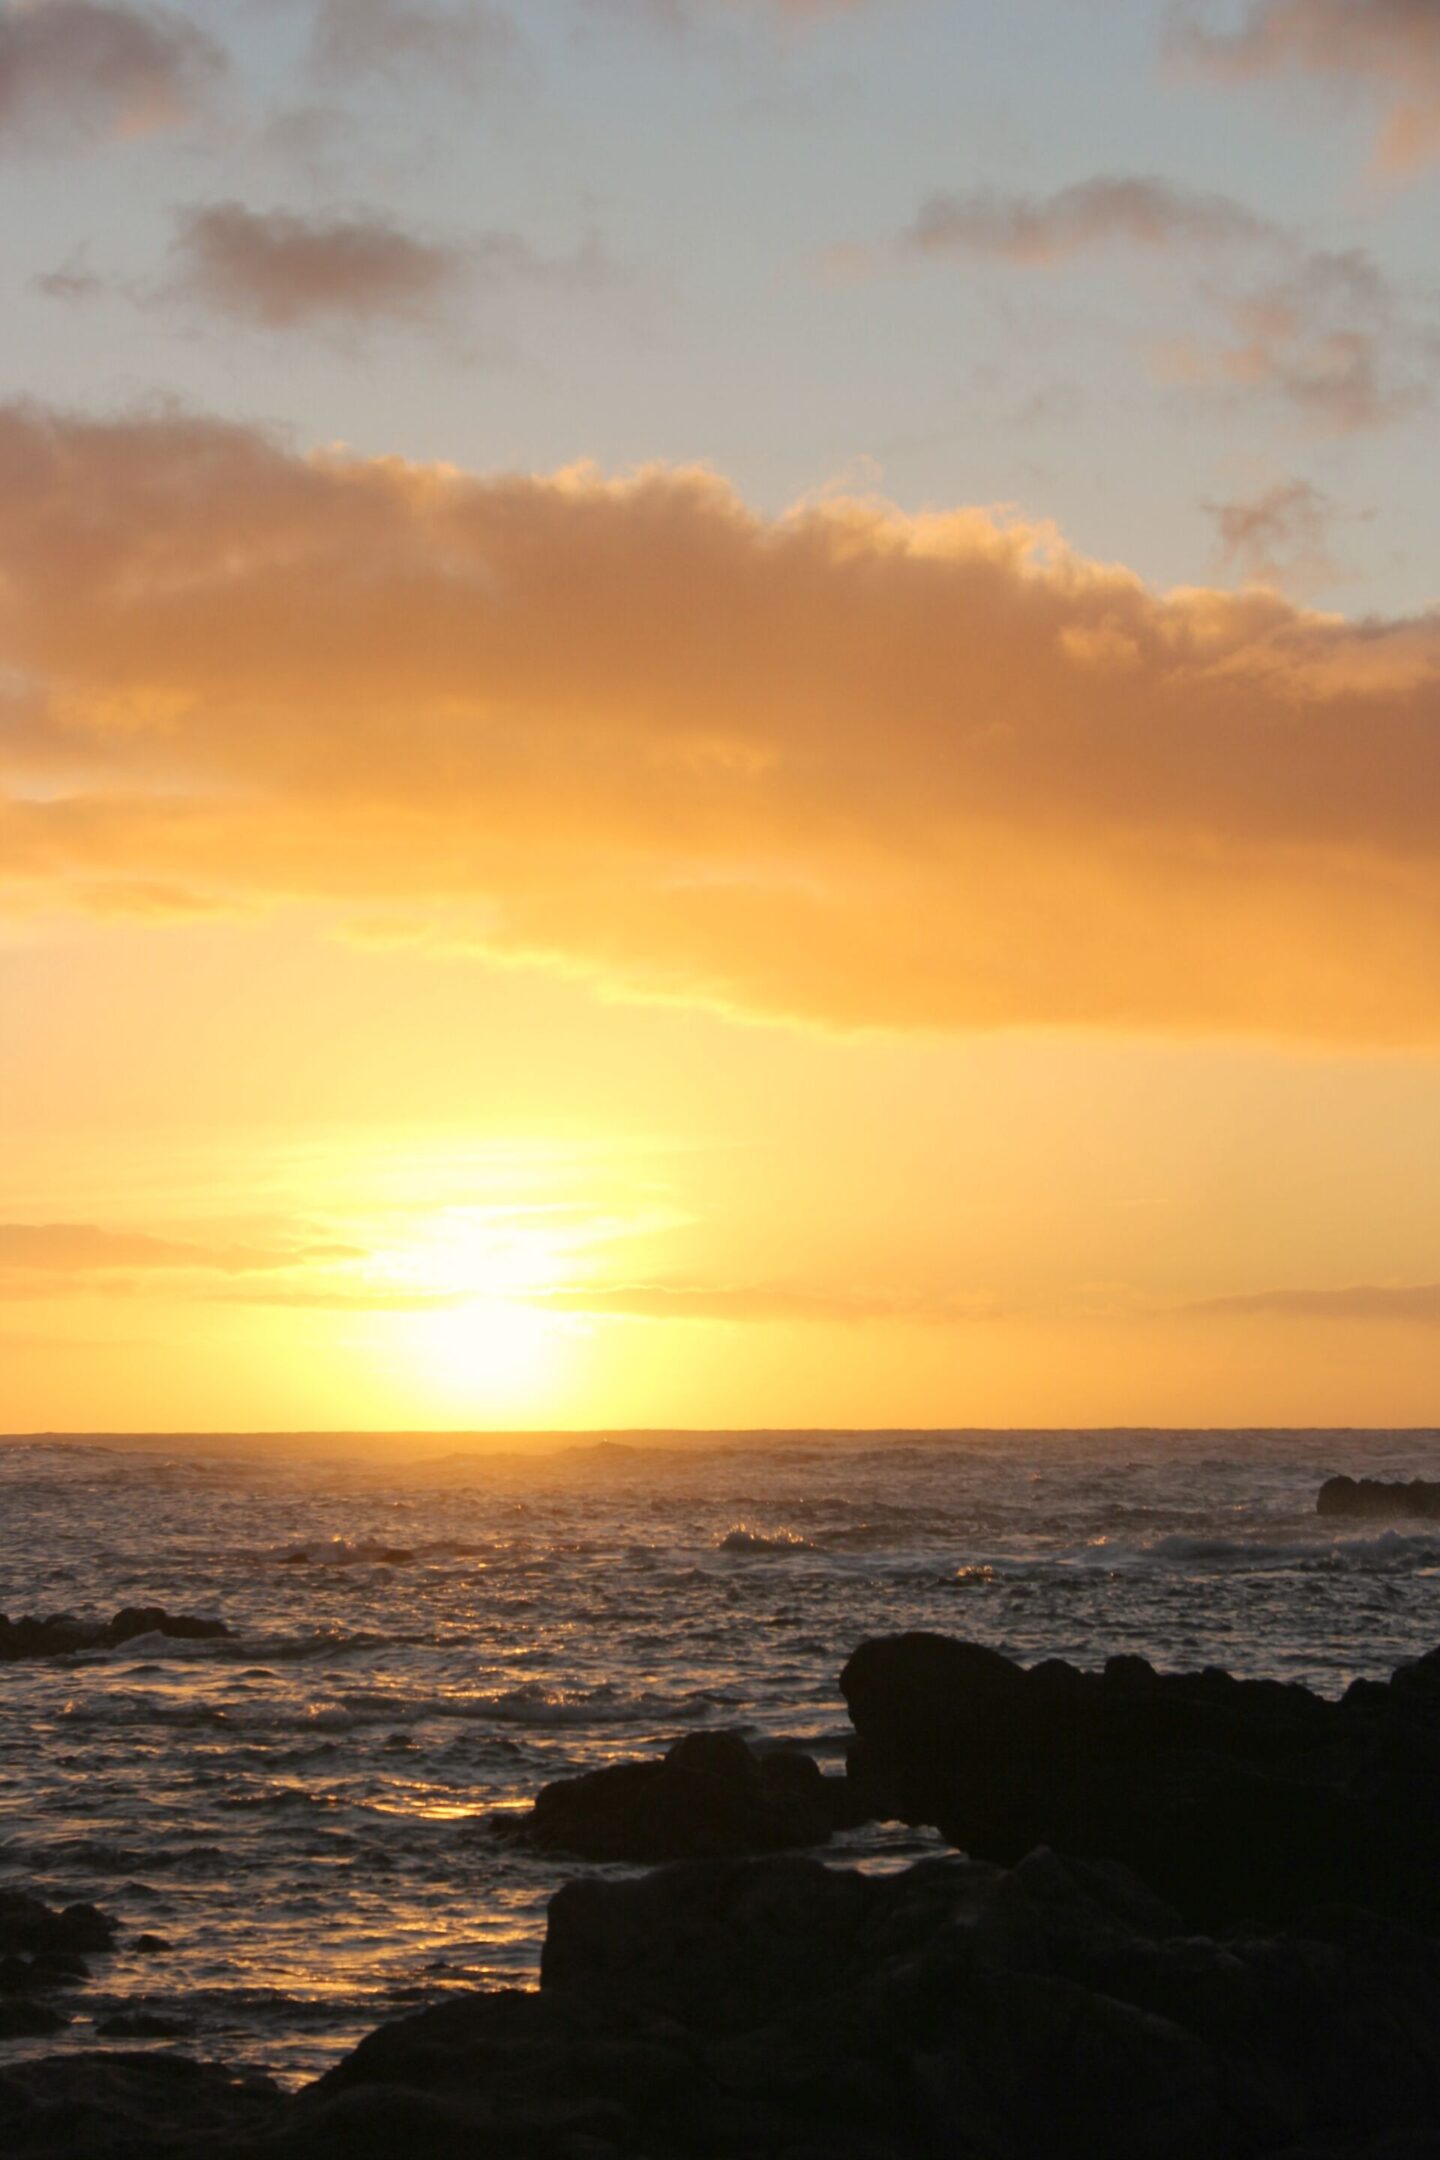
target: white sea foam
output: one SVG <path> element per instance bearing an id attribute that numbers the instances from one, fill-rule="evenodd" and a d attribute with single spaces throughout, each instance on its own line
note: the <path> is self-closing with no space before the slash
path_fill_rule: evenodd
<path id="1" fill-rule="evenodd" d="M 817 1550 L 815 1544 L 802 1534 L 784 1527 L 764 1531 L 747 1523 L 739 1523 L 717 1538 L 718 1549 L 730 1553 L 790 1555 Z"/>

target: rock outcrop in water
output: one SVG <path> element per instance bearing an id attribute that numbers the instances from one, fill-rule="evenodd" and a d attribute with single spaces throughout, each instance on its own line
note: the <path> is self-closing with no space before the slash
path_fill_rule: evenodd
<path id="1" fill-rule="evenodd" d="M 1289 1916 L 1314 1903 L 1340 1899 L 1440 1921 L 1440 1650 L 1397 1670 L 1388 1683 L 1356 1681 L 1337 1703 L 1277 1681 L 1239 1681 L 1218 1670 L 1162 1675 L 1139 1656 L 1114 1657 L 1097 1673 L 1052 1659 L 1027 1670 L 987 1647 L 933 1635 L 913 1634 L 867 1641 L 851 1657 L 840 1680 L 858 1736 L 849 1771 L 870 1813 L 936 1826 L 949 1841 L 974 1856 L 1011 1865 L 1036 1844 L 1125 1864 L 1193 1921 L 1207 1925 Z"/>
<path id="2" fill-rule="evenodd" d="M 811 1756 L 790 1748 L 758 1755 L 736 1734 L 704 1731 L 683 1737 L 659 1761 L 622 1763 L 547 1784 L 517 1833 L 537 1849 L 601 1861 L 650 1864 L 683 1859 L 767 1854 L 825 1844 L 836 1829 L 854 1821 L 851 1787 L 845 1779 L 825 1777 Z"/>
<path id="3" fill-rule="evenodd" d="M 58 1910 L 20 1889 L 0 1889 L 0 1955 L 56 1956 L 108 1951 L 115 1946 L 116 1924 L 94 1905 L 79 1903 Z"/>
<path id="4" fill-rule="evenodd" d="M 1356 1479 L 1342 1475 L 1327 1479 L 1321 1487 L 1316 1502 L 1317 1513 L 1326 1516 L 1391 1519 L 1400 1518 L 1440 1519 L 1440 1483 L 1422 1480 L 1391 1482 L 1369 1479 Z"/>
<path id="5" fill-rule="evenodd" d="M 117 1647 L 151 1633 L 178 1639 L 206 1640 L 229 1637 L 231 1630 L 221 1621 L 186 1615 L 172 1615 L 160 1607 L 126 1607 L 105 1623 L 86 1622 L 66 1613 L 43 1618 L 27 1615 L 14 1620 L 0 1613 L 0 1662 L 70 1654 L 79 1651 Z"/>
<path id="6" fill-rule="evenodd" d="M 91 1904 L 74 1904 L 57 1911 L 23 1890 L 0 1889 L 0 2040 L 42 2037 L 62 2029 L 69 2020 L 53 2001 L 54 1993 L 80 1986 L 89 1975 L 88 1954 L 111 1952 L 116 1942 L 115 1922 Z"/>

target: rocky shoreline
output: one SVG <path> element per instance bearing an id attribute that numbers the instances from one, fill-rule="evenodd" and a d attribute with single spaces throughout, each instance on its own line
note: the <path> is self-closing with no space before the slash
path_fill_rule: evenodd
<path id="1" fill-rule="evenodd" d="M 1110 2160 L 1420 2160 L 1440 2147 L 1440 1650 L 1330 1701 L 1299 1687 L 1206 1672 L 1164 1675 L 1132 1656 L 1088 1672 L 1053 1659 L 1026 1669 L 975 1643 L 919 1633 L 862 1643 L 840 1677 L 856 1734 L 843 1780 L 789 1749 L 756 1754 L 732 1734 L 691 1735 L 659 1762 L 621 1765 L 547 1787 L 517 1832 L 546 1850 L 669 1865 L 634 1879 L 580 1878 L 552 1899 L 539 1990 L 466 1994 L 382 2026 L 319 2081 L 290 2096 L 254 2074 L 169 2053 L 58 2053 L 0 2072 L 0 2144 L 14 2160 L 528 2160 Z M 80 1976 L 59 1966 L 114 1941 L 103 1915 L 11 1898 L 0 2002 L 44 2001 Z M 868 1816 L 936 1826 L 957 1852 L 883 1877 L 829 1867 L 803 1849 Z"/>

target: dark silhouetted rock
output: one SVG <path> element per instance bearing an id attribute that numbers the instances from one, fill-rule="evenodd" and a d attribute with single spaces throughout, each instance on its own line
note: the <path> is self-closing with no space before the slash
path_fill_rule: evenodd
<path id="1" fill-rule="evenodd" d="M 0 2071 L 0 2148 L 9 2160 L 193 2160 L 201 2153 L 237 2159 L 260 2151 L 258 2139 L 284 2115 L 284 2097 L 268 2079 L 166 2053 L 105 2052 L 52 2055 Z"/>
<path id="2" fill-rule="evenodd" d="M 68 2020 L 40 1997 L 82 1985 L 90 1976 L 86 1953 L 104 1953 L 115 1947 L 115 1924 L 94 1906 L 78 1903 L 57 1911 L 21 1889 L 0 1889 L 0 2038 L 36 2037 L 61 2028 Z"/>
<path id="3" fill-rule="evenodd" d="M 161 2012 L 139 2007 L 114 2013 L 99 2021 L 96 2026 L 97 2035 L 105 2038 L 164 2039 L 186 2036 L 194 2030 L 194 2020 L 185 2016 Z"/>
<path id="4" fill-rule="evenodd" d="M 86 1952 L 104 1952 L 113 1949 L 116 1937 L 115 1923 L 95 1906 L 78 1902 L 58 1911 L 19 1889 L 0 1889 L 0 1955 L 27 1955 L 33 1958 L 82 1958 Z"/>
<path id="5" fill-rule="evenodd" d="M 848 1789 L 842 1779 L 825 1777 L 811 1758 L 793 1749 L 758 1755 L 736 1734 L 706 1731 L 681 1738 L 659 1761 L 624 1763 L 550 1783 L 543 1788 L 518 1833 L 540 1850 L 571 1853 L 591 1860 L 649 1863 L 680 1859 L 756 1855 L 822 1844 L 850 1817 Z"/>
<path id="6" fill-rule="evenodd" d="M 411 1549 L 365 1544 L 350 1546 L 340 1540 L 319 1548 L 302 1547 L 282 1556 L 279 1565 L 290 1567 L 305 1566 L 320 1563 L 331 1566 L 355 1566 L 368 1565 L 397 1566 L 413 1564 L 417 1556 Z"/>
<path id="7" fill-rule="evenodd" d="M 207 1640 L 227 1638 L 231 1630 L 221 1621 L 186 1615 L 170 1615 L 161 1607 L 124 1608 L 114 1616 L 106 1631 L 109 1642 L 116 1646 L 144 1635 L 155 1634 L 177 1639 Z"/>
<path id="8" fill-rule="evenodd" d="M 918 1633 L 866 1642 L 851 1657 L 840 1680 L 858 1736 L 849 1761 L 858 1799 L 878 1816 L 934 1825 L 963 1851 L 1008 1865 L 1039 1843 L 1079 1856 L 1120 1861 L 1194 1920 L 1212 1923 L 1291 1915 L 1316 1902 L 1344 1898 L 1440 1919 L 1440 1652 L 1399 1669 L 1388 1683 L 1357 1683 L 1336 1703 L 1296 1685 L 1234 1679 L 1219 1670 L 1163 1676 L 1138 1657 L 1113 1658 L 1100 1674 L 1051 1660 L 1027 1670 L 979 1645 Z"/>
<path id="9" fill-rule="evenodd" d="M 86 1622 L 65 1614 L 41 1618 L 26 1615 L 13 1621 L 0 1614 L 0 1662 L 72 1654 L 80 1651 L 111 1648 L 152 1633 L 179 1639 L 209 1640 L 228 1637 L 231 1631 L 223 1622 L 186 1615 L 170 1615 L 162 1607 L 125 1608 L 106 1623 Z"/>
<path id="10" fill-rule="evenodd" d="M 63 2028 L 68 2022 L 67 2018 L 48 2004 L 23 1995 L 0 1994 L 0 2040 L 46 2037 Z"/>
<path id="11" fill-rule="evenodd" d="M 1338 1908 L 1282 1935 L 1198 1937 L 1125 1870 L 1039 1851 L 1008 1872 L 960 1859 L 930 1861 L 886 1879 L 833 1870 L 802 1856 L 683 1865 L 637 1880 L 572 1883 L 553 1900 L 539 1996 L 508 1992 L 462 1997 L 380 2029 L 295 2103 L 257 2152 L 279 2160 L 413 2160 L 414 2155 L 522 2160 L 940 2160 L 1251 2160 L 1426 2135 L 1440 2099 L 1440 1948 L 1408 1927 Z"/>
<path id="12" fill-rule="evenodd" d="M 1369 1479 L 1356 1480 L 1348 1476 L 1336 1476 L 1324 1481 L 1317 1498 L 1317 1512 L 1325 1516 L 1392 1519 L 1399 1518 L 1440 1519 L 1440 1482 L 1417 1480 L 1406 1482 L 1387 1482 Z"/>

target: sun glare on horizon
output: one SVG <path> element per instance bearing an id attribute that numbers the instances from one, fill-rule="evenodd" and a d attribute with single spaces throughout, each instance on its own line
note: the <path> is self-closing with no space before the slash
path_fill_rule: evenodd
<path id="1" fill-rule="evenodd" d="M 640 1215 L 628 1219 L 561 1199 L 433 1208 L 408 1223 L 403 1238 L 368 1251 L 358 1272 L 382 1309 L 388 1362 L 403 1386 L 403 1367 L 417 1396 L 462 1416 L 533 1418 L 554 1415 L 571 1399 L 577 1355 L 595 1328 L 585 1315 L 546 1308 L 545 1299 L 603 1279 L 605 1246 L 653 1230 L 663 1218 Z"/>
<path id="2" fill-rule="evenodd" d="M 475 1296 L 457 1304 L 401 1316 L 397 1327 L 405 1358 L 413 1364 L 415 1384 L 421 1394 L 455 1406 L 457 1412 L 529 1416 L 560 1398 L 566 1378 L 567 1354 L 582 1326 L 572 1316 L 549 1313 L 517 1299 Z"/>

